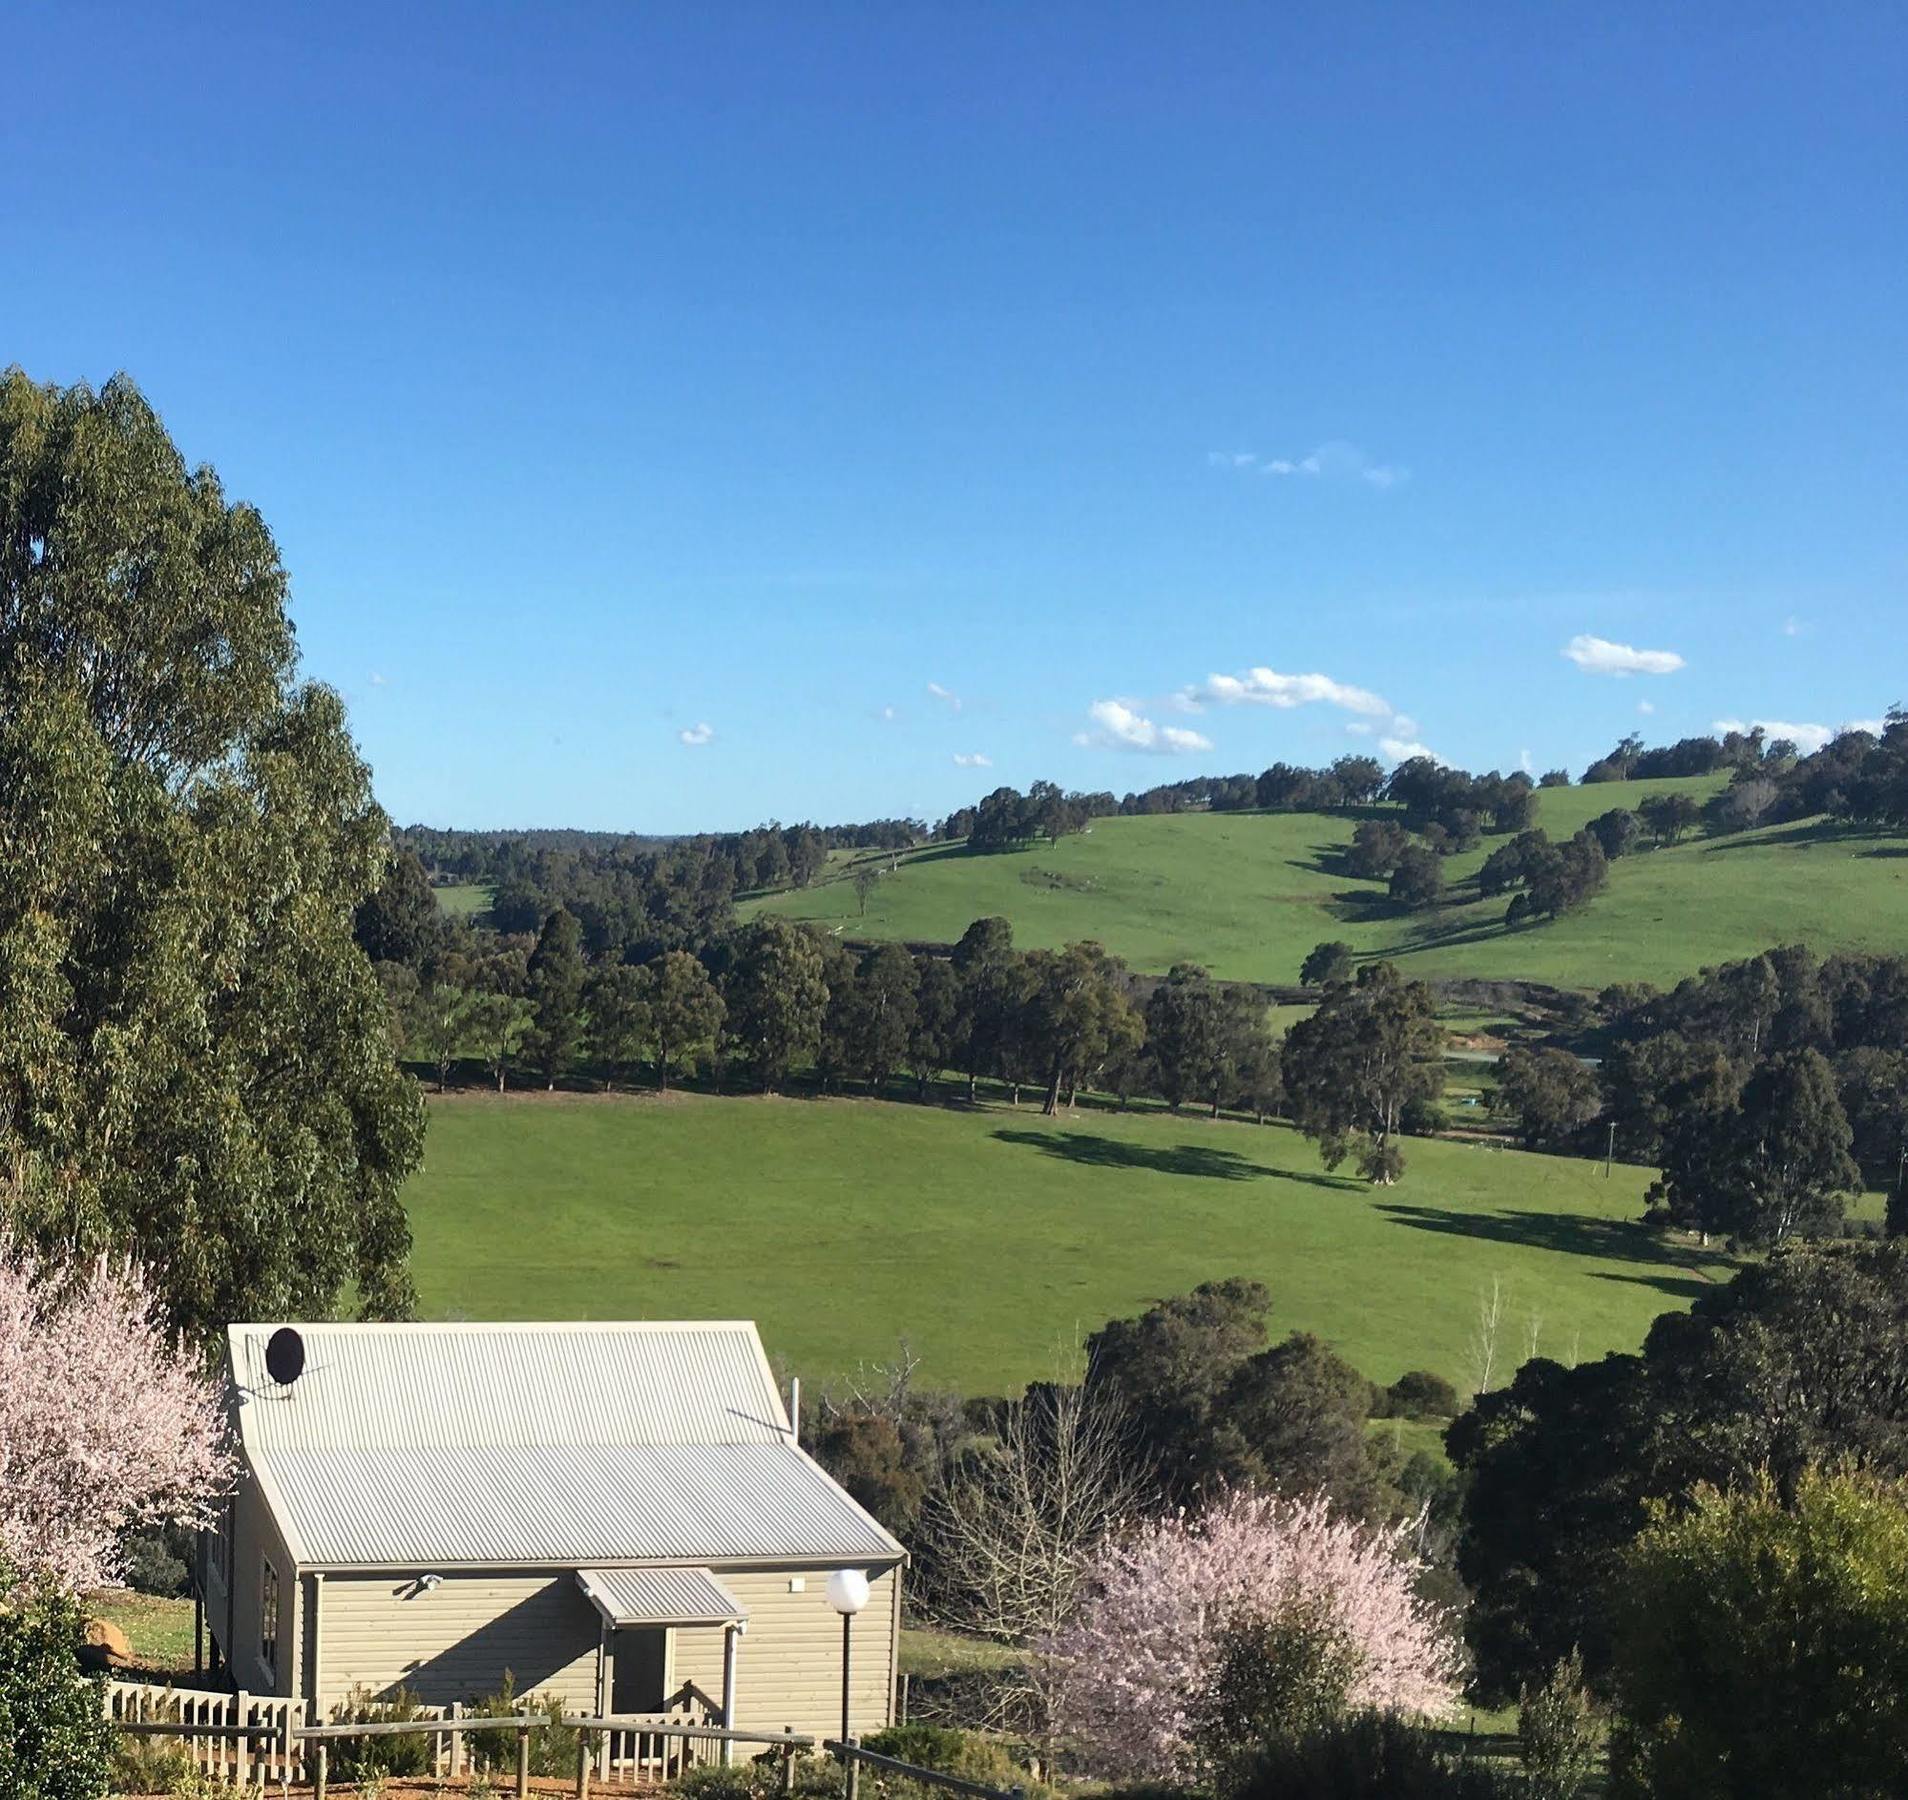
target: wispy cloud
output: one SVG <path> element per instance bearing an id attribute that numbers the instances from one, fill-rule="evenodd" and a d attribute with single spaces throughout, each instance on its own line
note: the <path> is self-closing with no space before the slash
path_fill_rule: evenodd
<path id="1" fill-rule="evenodd" d="M 1378 739 L 1378 747 L 1383 756 L 1394 762 L 1404 762 L 1419 759 L 1427 759 L 1441 764 L 1446 760 L 1420 741 L 1387 735 Z"/>
<path id="2" fill-rule="evenodd" d="M 929 681 L 926 685 L 926 690 L 929 695 L 947 706 L 954 712 L 961 711 L 962 703 L 961 697 L 937 681 Z"/>
<path id="3" fill-rule="evenodd" d="M 389 685 L 388 677 L 380 671 L 372 671 L 368 677 L 369 685 L 375 688 L 381 688 Z"/>
<path id="4" fill-rule="evenodd" d="M 1402 466 L 1376 461 L 1356 446 L 1340 439 L 1324 443 L 1301 456 L 1264 456 L 1247 451 L 1208 452 L 1208 466 L 1276 478 L 1355 480 L 1384 491 L 1410 479 L 1410 471 Z"/>
<path id="5" fill-rule="evenodd" d="M 1572 638 L 1560 653 L 1586 673 L 1619 677 L 1641 674 L 1661 676 L 1676 672 L 1685 666 L 1685 659 L 1674 651 L 1641 649 L 1585 633 Z"/>
<path id="6" fill-rule="evenodd" d="M 1143 714 L 1135 703 L 1110 697 L 1095 702 L 1087 709 L 1095 727 L 1075 734 L 1074 742 L 1080 746 L 1158 754 L 1187 754 L 1212 750 L 1212 741 L 1197 731 L 1159 724 Z"/>
<path id="7" fill-rule="evenodd" d="M 1639 714 L 1645 716 L 1653 715 L 1656 710 L 1655 704 L 1647 699 L 1638 700 L 1636 709 Z"/>
<path id="8" fill-rule="evenodd" d="M 1228 705 L 1259 704 L 1287 710 L 1318 702 L 1370 717 L 1392 717 L 1393 708 L 1383 698 L 1370 691 L 1321 674 L 1284 674 L 1262 665 L 1248 670 L 1242 675 L 1211 674 L 1204 683 L 1180 690 L 1175 700 L 1183 709 L 1196 711 L 1208 704 Z"/>
<path id="9" fill-rule="evenodd" d="M 705 721 L 679 730 L 677 734 L 679 742 L 686 747 L 701 747 L 713 741 L 715 733 L 711 725 Z"/>
<path id="10" fill-rule="evenodd" d="M 1782 635 L 1792 638 L 1806 635 L 1808 628 L 1801 620 L 1794 615 L 1790 615 L 1785 620 L 1781 628 Z"/>
<path id="11" fill-rule="evenodd" d="M 899 716 L 898 709 L 892 704 L 885 704 L 877 709 L 876 717 L 883 722 L 894 722 Z"/>
<path id="12" fill-rule="evenodd" d="M 982 753 L 965 753 L 955 752 L 952 758 L 954 765 L 963 768 L 992 768 L 992 758 Z"/>

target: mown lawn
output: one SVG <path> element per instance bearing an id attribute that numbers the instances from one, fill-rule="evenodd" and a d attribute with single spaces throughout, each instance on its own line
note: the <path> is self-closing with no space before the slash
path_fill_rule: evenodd
<path id="1" fill-rule="evenodd" d="M 1423 916 L 1398 916 L 1381 904 L 1382 884 L 1354 880 L 1338 864 L 1355 822 L 1321 815 L 1191 814 L 1166 817 L 1104 819 L 1058 845 L 989 856 L 937 845 L 903 858 L 895 874 L 883 874 L 863 913 L 839 858 L 820 886 L 748 901 L 743 912 L 770 911 L 855 937 L 951 942 L 976 916 L 1006 915 L 1024 948 L 1095 936 L 1138 970 L 1162 971 L 1178 960 L 1200 961 L 1224 978 L 1290 983 L 1314 943 L 1341 937 L 1362 954 L 1393 956 L 1416 974 L 1524 979 L 1589 990 L 1620 979 L 1670 984 L 1703 965 L 1804 938 L 1818 949 L 1894 949 L 1908 934 L 1908 846 L 1813 825 L 1778 827 L 1726 839 L 1695 839 L 1618 860 L 1606 892 L 1572 918 L 1512 932 L 1503 927 L 1503 900 L 1450 905 Z M 1539 798 L 1539 822 L 1556 837 L 1567 836 L 1600 812 L 1670 790 L 1706 796 L 1722 783 L 1708 777 L 1547 790 Z M 1450 884 L 1471 875 L 1498 839 L 1446 864 Z"/>
<path id="2" fill-rule="evenodd" d="M 1691 1269 L 1637 1226 L 1647 1172 L 1620 1166 L 1607 1182 L 1597 1165 L 1451 1142 L 1412 1141 L 1403 1183 L 1386 1191 L 1322 1171 L 1311 1146 L 1284 1126 L 1093 1113 L 1047 1121 L 1034 1107 L 965 1109 L 850 1100 L 456 1095 L 432 1099 L 425 1168 L 407 1186 L 422 1304 L 428 1316 L 476 1318 L 744 1317 L 759 1320 L 772 1355 L 812 1383 L 891 1359 L 904 1338 L 921 1360 L 920 1379 L 983 1393 L 1077 1368 L 1082 1339 L 1107 1319 L 1215 1277 L 1255 1275 L 1272 1291 L 1274 1328 L 1315 1330 L 1380 1381 L 1422 1365 L 1465 1385 L 1478 1296 L 1497 1281 L 1504 1301 L 1500 1359 L 1522 1360 L 1529 1336 L 1559 1357 L 1637 1344 L 1655 1313 L 1685 1303 L 1721 1266 Z"/>
<path id="3" fill-rule="evenodd" d="M 85 1605 L 88 1615 L 108 1621 L 124 1632 L 141 1667 L 150 1671 L 175 1672 L 190 1670 L 193 1662 L 193 1605 L 191 1599 L 143 1594 L 123 1589 L 110 1589 L 88 1596 Z"/>

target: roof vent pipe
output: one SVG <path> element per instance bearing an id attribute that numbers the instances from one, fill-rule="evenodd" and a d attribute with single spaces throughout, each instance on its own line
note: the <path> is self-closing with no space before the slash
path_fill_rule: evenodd
<path id="1" fill-rule="evenodd" d="M 791 1376 L 789 1408 L 791 1427 L 791 1441 L 799 1445 L 801 1414 L 800 1409 L 801 1385 L 799 1376 Z"/>

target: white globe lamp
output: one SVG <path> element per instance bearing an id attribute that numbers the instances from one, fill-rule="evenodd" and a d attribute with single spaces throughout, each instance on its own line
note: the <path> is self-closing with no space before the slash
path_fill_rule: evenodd
<path id="1" fill-rule="evenodd" d="M 867 1604 L 870 1597 L 870 1585 L 865 1572 L 855 1568 L 842 1568 L 832 1573 L 826 1585 L 826 1602 L 843 1618 L 841 1755 L 844 1764 L 847 1800 L 857 1800 L 859 1765 L 851 1753 L 851 1640 L 853 1619 Z"/>

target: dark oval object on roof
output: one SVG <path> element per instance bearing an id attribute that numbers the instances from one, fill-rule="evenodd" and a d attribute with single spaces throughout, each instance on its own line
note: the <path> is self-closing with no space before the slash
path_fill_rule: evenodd
<path id="1" fill-rule="evenodd" d="M 292 1326 L 282 1326 L 275 1331 L 268 1341 L 265 1353 L 266 1369 L 275 1382 L 288 1386 L 297 1380 L 305 1368 L 306 1353 L 302 1335 Z"/>

